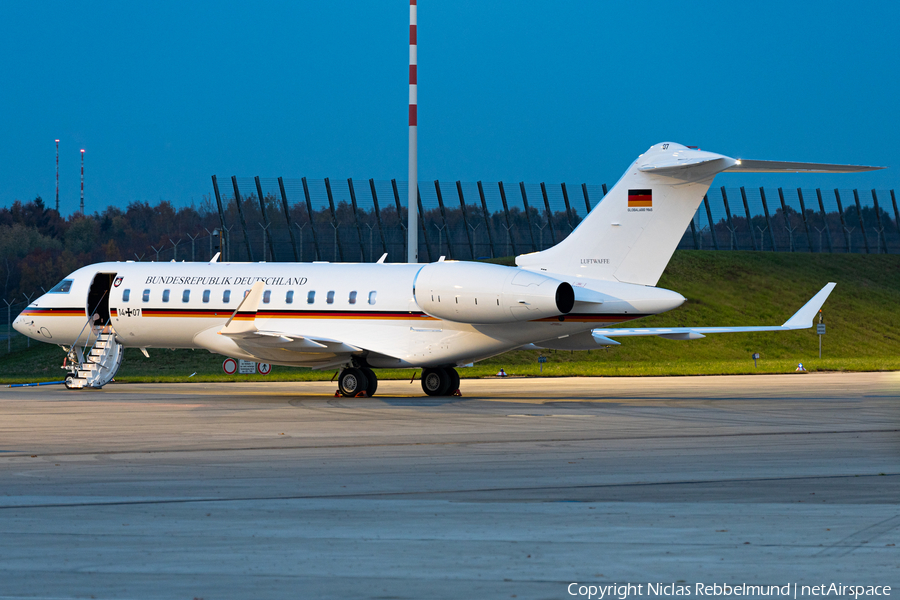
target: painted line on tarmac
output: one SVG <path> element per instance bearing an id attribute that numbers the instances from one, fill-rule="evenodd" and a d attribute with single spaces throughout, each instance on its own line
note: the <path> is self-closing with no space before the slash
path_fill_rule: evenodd
<path id="1" fill-rule="evenodd" d="M 661 439 L 678 440 L 775 436 L 832 435 L 886 433 L 899 433 L 900 429 L 872 429 L 864 430 L 791 431 L 759 432 L 709 434 L 611 436 L 605 437 L 534 438 L 506 440 L 470 440 L 435 442 L 414 442 L 365 444 L 295 445 L 201 448 L 183 448 L 144 450 L 135 449 L 110 451 L 60 452 L 49 452 L 33 455 L 26 451 L 4 451 L 10 453 L 10 457 L 52 458 L 56 457 L 83 456 L 148 455 L 174 453 L 183 454 L 209 452 L 238 452 L 284 450 L 316 450 L 370 448 L 462 446 L 505 445 L 539 442 L 544 443 L 599 442 L 630 440 L 654 440 Z M 282 439 L 290 440 L 293 436 L 286 436 Z"/>
<path id="2" fill-rule="evenodd" d="M 206 503 L 247 502 L 297 500 L 376 498 L 387 497 L 509 492 L 579 490 L 626 488 L 636 488 L 656 486 L 695 485 L 749 483 L 755 483 L 852 479 L 862 477 L 899 477 L 900 473 L 872 473 L 868 474 L 788 477 L 780 478 L 754 478 L 644 482 L 599 484 L 566 486 L 544 486 L 481 488 L 448 490 L 378 492 L 364 492 L 340 494 L 321 494 L 278 496 L 263 496 L 232 498 L 180 498 L 145 500 L 121 500 L 102 502 L 54 503 L 26 505 L 0 505 L 0 510 L 121 506 Z M 888 530 L 900 526 L 900 514 L 884 522 L 898 520 Z M 584 503 L 602 503 L 605 501 L 577 501 Z"/>

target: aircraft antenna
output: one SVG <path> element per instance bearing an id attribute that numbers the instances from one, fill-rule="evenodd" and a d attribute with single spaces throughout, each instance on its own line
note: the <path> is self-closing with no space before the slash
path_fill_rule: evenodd
<path id="1" fill-rule="evenodd" d="M 416 0 L 410 0 L 409 94 L 409 165 L 408 188 L 408 263 L 418 263 L 417 208 L 417 70 L 417 11 Z"/>

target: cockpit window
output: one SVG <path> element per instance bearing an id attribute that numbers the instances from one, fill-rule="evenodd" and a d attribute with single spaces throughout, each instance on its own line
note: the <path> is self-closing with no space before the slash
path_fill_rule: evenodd
<path id="1" fill-rule="evenodd" d="M 50 290 L 48 293 L 69 293 L 73 282 L 73 280 L 69 279 L 64 279 Z"/>

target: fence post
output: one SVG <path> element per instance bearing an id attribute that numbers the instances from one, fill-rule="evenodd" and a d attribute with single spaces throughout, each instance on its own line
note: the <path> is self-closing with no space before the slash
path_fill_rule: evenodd
<path id="1" fill-rule="evenodd" d="M 344 262 L 343 251 L 339 231 L 339 226 L 336 214 L 329 178 L 325 178 L 324 183 L 326 188 L 326 192 L 332 218 L 332 225 L 334 229 L 335 236 L 334 239 L 337 246 L 337 252 L 340 262 Z"/>
<path id="2" fill-rule="evenodd" d="M 870 253 L 870 248 L 868 242 L 867 235 L 861 211 L 861 204 L 859 199 L 858 190 L 854 188 L 853 192 L 862 234 L 867 255 Z"/>
<path id="3" fill-rule="evenodd" d="M 841 223 L 845 238 L 847 250 L 847 253 L 850 253 L 852 246 L 851 247 L 850 231 L 847 226 L 844 217 L 844 212 L 840 196 L 839 190 L 837 188 L 834 190 L 837 204 Z"/>
<path id="4" fill-rule="evenodd" d="M 232 176 L 232 180 L 235 200 L 238 211 L 246 246 L 249 262 L 254 262 L 252 251 L 250 243 L 244 215 L 242 208 L 241 197 L 236 178 L 236 176 Z"/>
<path id="5" fill-rule="evenodd" d="M 695 225 L 693 217 L 690 222 L 690 226 L 695 250 L 700 250 L 699 242 Z"/>
<path id="6" fill-rule="evenodd" d="M 452 250 L 451 234 L 449 228 L 449 224 L 446 217 L 446 213 L 440 188 L 439 180 L 434 180 L 435 189 L 436 189 L 438 203 L 444 227 L 446 227 L 448 231 L 448 256 L 452 261 L 453 257 Z M 438 256 L 441 256 L 441 249 L 439 248 Z"/>
<path id="7" fill-rule="evenodd" d="M 291 241 L 295 262 L 300 262 L 300 257 L 299 255 L 295 237 L 293 231 L 289 207 L 286 197 L 285 187 L 284 186 L 282 177 L 278 178 L 279 187 L 285 219 Z"/>
<path id="8" fill-rule="evenodd" d="M 277 262 L 277 260 L 272 237 L 269 231 L 270 221 L 269 221 L 261 188 L 260 178 L 256 175 L 255 182 L 262 216 L 265 224 L 264 233 L 272 262 Z"/>
<path id="9" fill-rule="evenodd" d="M 373 201 L 374 208 L 382 242 L 383 252 L 387 254 L 388 250 L 386 243 L 385 234 L 380 213 L 380 208 L 378 203 L 375 183 L 373 178 L 370 178 L 369 182 Z"/>
<path id="10" fill-rule="evenodd" d="M 785 228 L 789 234 L 789 248 L 790 252 L 794 252 L 793 234 L 794 228 L 790 221 L 783 193 L 783 190 L 780 186 L 778 189 L 779 197 L 782 208 L 782 213 L 785 224 Z"/>
<path id="11" fill-rule="evenodd" d="M 766 197 L 764 187 L 760 187 L 760 193 L 767 225 L 767 228 L 770 234 L 770 239 L 772 246 L 773 252 L 777 251 L 777 247 L 776 247 L 773 228 L 772 229 L 770 214 L 768 209 Z"/>
<path id="12" fill-rule="evenodd" d="M 511 234 L 512 227 L 503 183 L 501 180 L 498 184 L 502 202 L 506 218 L 506 224 L 508 239 L 510 242 L 514 256 L 518 254 L 514 237 Z"/>
<path id="13" fill-rule="evenodd" d="M 420 190 L 416 182 L 417 202 L 419 219 L 423 232 L 423 238 L 425 243 L 426 255 L 428 262 L 432 262 L 430 252 L 430 247 L 425 219 L 425 214 L 422 203 Z M 438 256 L 440 256 L 440 250 L 439 248 Z"/>
<path id="14" fill-rule="evenodd" d="M 361 231 L 354 186 L 351 178 L 348 178 L 348 185 L 357 231 L 360 251 L 361 262 L 365 262 L 364 246 Z M 374 259 L 370 256 L 370 260 Z"/>
<path id="15" fill-rule="evenodd" d="M 740 188 L 742 200 L 745 210 L 747 220 L 748 228 L 750 235 L 752 246 L 754 251 L 758 251 L 759 249 L 756 242 L 752 222 L 752 218 L 746 194 L 745 188 L 743 186 Z"/>
<path id="16" fill-rule="evenodd" d="M 825 210 L 821 191 L 818 187 L 816 190 L 818 201 L 822 215 L 825 227 L 826 237 L 829 243 L 829 252 L 832 253 L 834 252 L 833 243 L 832 237 L 830 232 L 830 228 L 828 224 L 827 214 Z"/>
<path id="17" fill-rule="evenodd" d="M 226 228 L 223 207 L 218 187 L 216 175 L 212 175 L 212 180 L 214 192 L 216 198 L 218 211 L 220 219 L 220 223 L 223 230 Z"/>
<path id="18" fill-rule="evenodd" d="M 308 215 L 310 221 L 310 225 L 313 236 L 315 260 L 321 260 L 320 250 L 317 238 L 317 233 L 315 223 L 315 214 L 311 205 L 311 199 L 306 177 L 303 177 L 301 181 L 303 186 Z"/>
<path id="19" fill-rule="evenodd" d="M 457 180 L 456 184 L 461 208 L 463 220 L 468 242 L 470 247 L 472 261 L 475 260 L 476 256 L 474 248 L 473 236 L 474 230 L 470 232 L 470 228 L 467 216 L 467 211 L 465 203 L 464 196 L 461 185 L 461 181 Z"/>
<path id="20" fill-rule="evenodd" d="M 734 226 L 731 212 L 727 197 L 726 187 L 722 185 L 721 190 L 722 196 L 727 218 L 728 226 L 731 233 L 735 250 L 739 250 L 737 241 L 736 230 Z"/>
<path id="21" fill-rule="evenodd" d="M 880 213 L 880 208 L 878 202 L 876 190 L 872 188 L 872 194 L 878 227 L 879 227 L 879 239 L 876 240 L 876 248 L 878 247 L 879 241 L 883 240 L 883 247 L 886 255 L 888 252 L 886 237 L 884 234 L 884 229 L 881 218 Z"/>
<path id="22" fill-rule="evenodd" d="M 407 248 L 408 244 L 408 237 L 405 233 L 407 228 L 402 217 L 402 206 L 401 208 L 399 193 L 396 179 L 391 179 L 393 193 L 396 205 L 399 225 L 401 229 L 401 233 L 403 234 L 403 250 L 404 248 L 403 256 L 408 256 L 409 253 Z"/>
<path id="23" fill-rule="evenodd" d="M 570 228 L 570 232 L 574 231 L 574 227 L 572 217 L 572 210 L 569 202 L 566 185 L 564 182 L 560 184 L 566 209 L 567 222 Z"/>
<path id="24" fill-rule="evenodd" d="M 811 238 L 809 226 L 806 214 L 805 204 L 801 188 L 797 188 L 798 196 L 801 208 L 801 212 L 805 229 L 807 236 L 808 244 L 810 252 L 814 252 Z"/>
<path id="25" fill-rule="evenodd" d="M 525 189 L 524 182 L 520 182 L 520 190 L 523 200 L 523 204 L 525 209 L 526 219 L 528 224 L 530 236 L 532 241 L 532 251 L 538 251 L 538 246 L 537 246 L 533 231 L 534 227 L 531 219 L 530 210 Z"/>
<path id="26" fill-rule="evenodd" d="M 709 225 L 711 234 L 715 249 L 718 251 L 719 247 L 715 230 L 715 226 L 712 220 L 711 211 L 707 196 L 705 193 L 703 200 L 708 218 Z"/>
<path id="27" fill-rule="evenodd" d="M 8 353 L 11 353 L 11 304 L 8 300 L 4 299 L 4 301 L 7 305 L 8 309 L 7 328 Z"/>
<path id="28" fill-rule="evenodd" d="M 585 183 L 583 183 L 582 188 L 586 209 L 587 212 L 586 215 L 590 213 L 591 207 L 587 187 Z M 605 191 L 604 194 L 605 197 Z"/>
<path id="29" fill-rule="evenodd" d="M 557 244 L 556 240 L 554 228 L 553 223 L 553 214 L 550 208 L 549 201 L 544 181 L 540 183 L 542 194 L 545 206 L 547 213 L 548 222 L 551 233 L 551 241 L 554 247 Z"/>
<path id="30" fill-rule="evenodd" d="M 498 255 L 495 245 L 490 224 L 490 219 L 483 188 L 482 182 L 478 180 L 477 185 L 483 211 L 483 215 L 489 239 L 491 250 L 491 254 L 492 258 L 496 258 Z"/>

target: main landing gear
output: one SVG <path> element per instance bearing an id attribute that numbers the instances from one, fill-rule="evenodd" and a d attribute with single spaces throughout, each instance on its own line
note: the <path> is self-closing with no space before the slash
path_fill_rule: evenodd
<path id="1" fill-rule="evenodd" d="M 352 366 L 341 371 L 338 377 L 338 393 L 343 397 L 370 397 L 375 394 L 378 384 L 377 377 L 371 368 Z M 447 396 L 457 394 L 460 386 L 460 376 L 453 367 L 439 367 L 437 368 L 427 368 L 422 371 L 421 383 L 424 392 L 430 396 Z"/>
<path id="2" fill-rule="evenodd" d="M 346 397 L 355 397 L 360 396 L 363 392 L 368 397 L 373 396 L 377 389 L 378 382 L 374 371 L 367 367 L 353 367 L 342 370 L 338 378 L 338 385 L 341 396 Z"/>
<path id="3" fill-rule="evenodd" d="M 423 370 L 421 379 L 422 387 L 425 393 L 430 396 L 443 396 L 456 394 L 459 390 L 460 382 L 460 378 L 456 370 L 451 367 L 440 367 L 436 368 L 427 368 Z"/>

